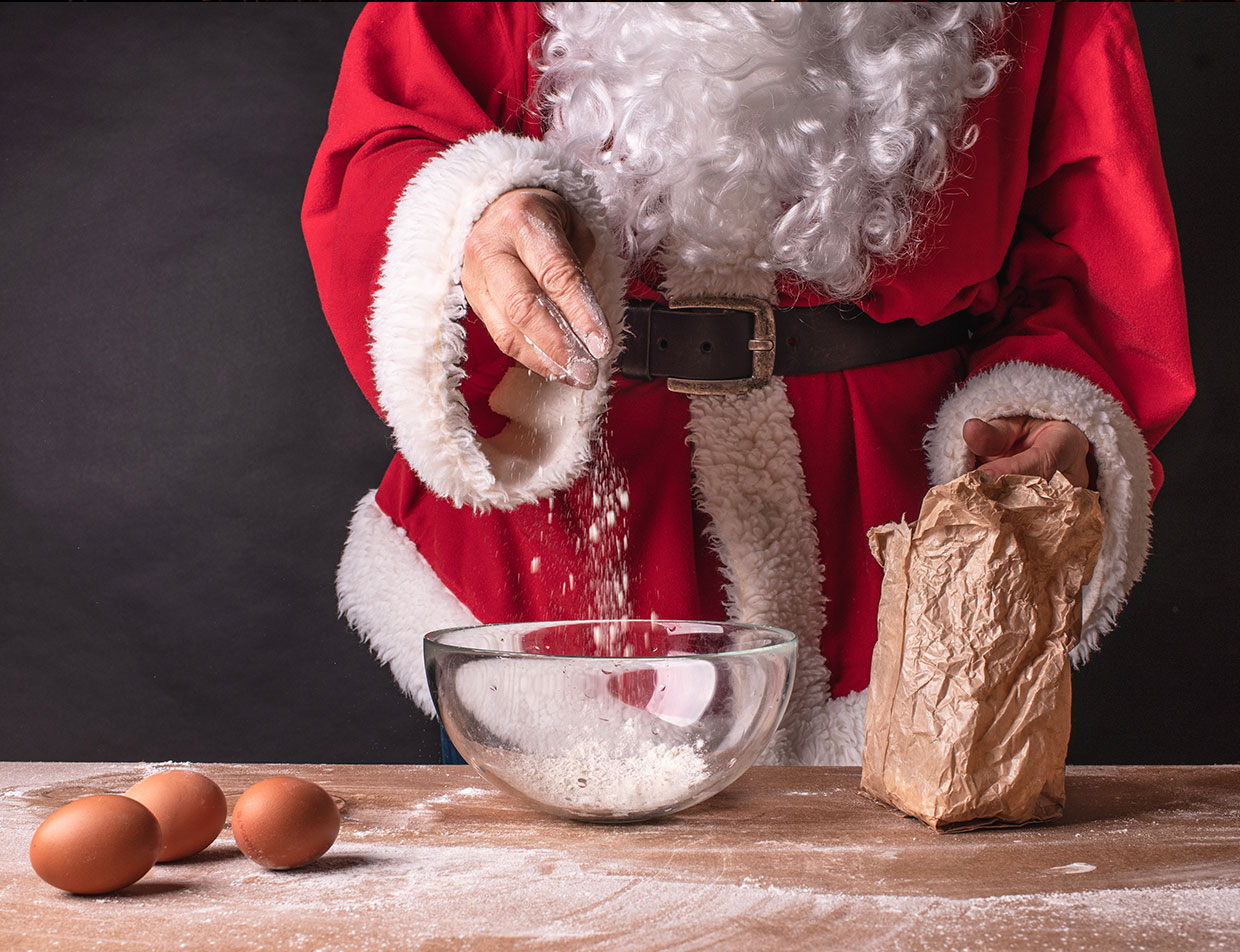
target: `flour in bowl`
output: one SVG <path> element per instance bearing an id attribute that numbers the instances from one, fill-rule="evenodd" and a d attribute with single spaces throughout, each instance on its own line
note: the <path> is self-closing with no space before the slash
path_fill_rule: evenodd
<path id="1" fill-rule="evenodd" d="M 510 750 L 489 752 L 487 759 L 490 772 L 534 798 L 552 807 L 601 816 L 645 813 L 682 801 L 693 794 L 709 776 L 707 764 L 701 755 L 703 741 L 673 745 L 652 744 L 622 753 L 617 752 L 616 737 L 584 740 L 557 754 L 536 754 Z"/>

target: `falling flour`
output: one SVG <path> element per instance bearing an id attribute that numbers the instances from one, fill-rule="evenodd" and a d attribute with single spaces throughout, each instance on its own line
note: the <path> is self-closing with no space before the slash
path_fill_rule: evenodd
<path id="1" fill-rule="evenodd" d="M 590 502 L 586 510 L 588 521 L 585 544 L 581 551 L 583 566 L 591 580 L 590 597 L 593 618 L 616 619 L 629 617 L 632 613 L 630 594 L 630 578 L 625 557 L 628 546 L 628 519 L 629 496 L 625 474 L 612 460 L 605 440 L 596 443 L 595 463 L 590 476 Z M 596 644 L 600 649 L 615 648 L 616 632 L 600 628 L 596 633 Z M 602 639 L 603 634 L 610 631 L 611 641 Z M 603 655 L 617 652 L 602 650 Z"/>
<path id="2" fill-rule="evenodd" d="M 600 717 L 596 729 L 559 744 L 546 744 L 582 718 L 579 706 L 562 718 L 560 709 L 522 725 L 522 719 L 543 708 L 533 703 L 517 715 L 503 718 L 506 746 L 489 750 L 482 759 L 489 773 L 551 807 L 598 818 L 649 815 L 692 798 L 710 776 L 701 741 L 678 742 L 658 735 L 662 720 L 652 731 L 651 716 L 633 709 L 639 719 Z M 565 524 L 579 527 L 574 544 L 575 563 L 561 567 L 532 556 L 528 569 L 531 575 L 563 569 L 562 595 L 567 596 L 582 586 L 586 602 L 585 617 L 597 619 L 591 630 L 595 656 L 603 659 L 651 655 L 650 626 L 621 623 L 634 615 L 628 565 L 630 492 L 624 472 L 612 459 L 605 440 L 597 440 L 589 474 L 563 498 Z M 554 526 L 557 502 L 553 499 L 548 506 L 548 524 Z"/>
<path id="3" fill-rule="evenodd" d="M 592 464 L 586 478 L 571 490 L 564 502 L 566 525 L 576 525 L 578 532 L 573 544 L 574 560 L 571 565 L 557 565 L 553 569 L 562 571 L 560 594 L 566 598 L 584 586 L 585 610 L 573 613 L 580 617 L 611 621 L 633 617 L 630 574 L 628 566 L 630 494 L 625 473 L 613 460 L 605 440 L 595 440 Z M 625 627 L 614 624 L 599 624 L 592 632 L 597 657 L 625 657 L 643 653 L 625 639 Z M 533 556 L 528 565 L 529 575 L 536 575 L 548 568 L 541 556 Z M 554 497 L 548 503 L 547 524 L 553 526 L 556 520 L 556 501 Z"/>
<path id="4" fill-rule="evenodd" d="M 564 518 L 580 528 L 574 543 L 575 562 L 570 566 L 555 566 L 563 571 L 560 594 L 566 597 L 577 590 L 579 582 L 585 584 L 587 603 L 582 617 L 609 619 L 631 618 L 630 577 L 626 559 L 629 546 L 627 513 L 630 505 L 630 496 L 625 475 L 612 459 L 605 440 L 597 440 L 595 446 L 593 462 L 587 477 L 570 491 Z M 620 653 L 616 630 L 600 630 L 596 634 L 596 643 L 602 657 Z M 535 575 L 544 569 L 542 556 L 532 556 L 528 566 L 529 575 Z M 547 525 L 554 526 L 556 519 L 556 500 L 553 496 L 548 502 Z"/>

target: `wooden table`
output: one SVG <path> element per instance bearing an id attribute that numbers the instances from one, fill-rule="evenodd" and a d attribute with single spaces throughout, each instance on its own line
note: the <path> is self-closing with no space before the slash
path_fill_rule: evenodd
<path id="1" fill-rule="evenodd" d="M 844 768 L 754 768 L 730 789 L 704 804 L 664 820 L 631 826 L 597 826 L 556 819 L 529 810 L 463 767 L 0 763 L 0 949 L 305 950 L 469 949 L 848 950 L 1240 949 L 1240 767 L 1133 767 L 1069 769 L 1067 815 L 1054 825 L 941 836 L 856 794 L 860 771 Z M 133 887 L 102 897 L 72 896 L 41 882 L 30 869 L 26 851 L 36 826 L 57 806 L 86 794 L 122 792 L 144 775 L 173 766 L 191 766 L 216 779 L 232 802 L 251 782 L 286 772 L 319 782 L 339 800 L 343 819 L 340 837 L 326 856 L 303 870 L 272 873 L 249 862 L 235 847 L 228 830 L 200 856 L 157 867 Z"/>

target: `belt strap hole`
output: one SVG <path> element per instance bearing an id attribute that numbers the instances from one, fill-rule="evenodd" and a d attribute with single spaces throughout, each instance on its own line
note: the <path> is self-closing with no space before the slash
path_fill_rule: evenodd
<path id="1" fill-rule="evenodd" d="M 662 338 L 658 340 L 658 346 L 660 350 L 667 350 L 669 346 L 669 340 Z"/>
<path id="2" fill-rule="evenodd" d="M 710 341 L 706 341 L 701 343 L 700 348 L 702 353 L 710 353 L 712 348 Z"/>

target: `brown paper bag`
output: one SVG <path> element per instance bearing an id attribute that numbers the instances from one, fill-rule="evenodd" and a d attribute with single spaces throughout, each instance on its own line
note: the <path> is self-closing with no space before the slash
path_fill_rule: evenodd
<path id="1" fill-rule="evenodd" d="M 1101 543 L 1103 521 L 1097 493 L 1075 487 L 1058 472 L 1050 482 L 1033 476 L 990 477 L 975 471 L 928 492 L 915 524 L 895 523 L 869 530 L 870 548 L 885 570 L 866 716 L 861 791 L 941 830 L 1033 823 L 1061 816 L 1064 800 L 1064 772 L 1070 728 L 1071 683 L 1069 653 L 1081 634 L 1081 590 L 1092 574 Z"/>

